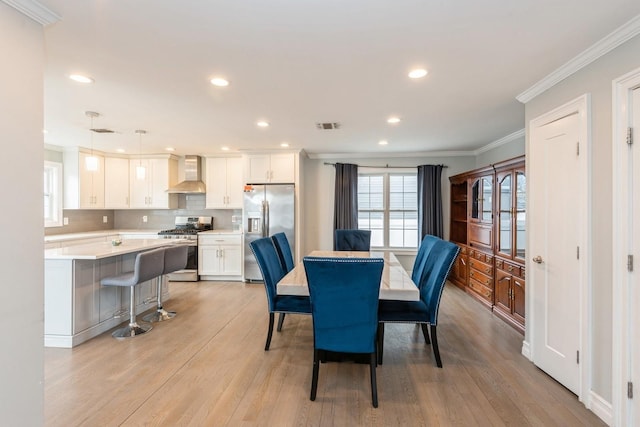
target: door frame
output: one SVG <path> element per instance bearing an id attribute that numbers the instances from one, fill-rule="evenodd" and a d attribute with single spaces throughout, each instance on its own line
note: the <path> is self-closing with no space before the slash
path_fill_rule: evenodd
<path id="1" fill-rule="evenodd" d="M 631 100 L 630 95 L 632 90 L 640 87 L 640 67 L 612 81 L 612 111 L 613 135 L 612 139 L 613 161 L 613 183 L 612 242 L 613 246 L 612 257 L 613 316 L 612 323 L 613 350 L 612 359 L 612 400 L 614 425 L 630 425 L 628 401 L 626 394 L 626 384 L 631 375 L 627 350 L 631 339 L 627 321 L 630 311 L 627 302 L 629 297 L 628 288 L 629 275 L 627 270 L 626 257 L 629 253 L 631 242 L 629 235 L 630 229 L 628 195 L 630 190 L 629 175 L 631 171 L 629 167 L 628 147 L 626 141 L 627 129 L 631 124 L 632 117 L 628 107 Z M 640 138 L 636 131 L 635 139 Z"/>
<path id="2" fill-rule="evenodd" d="M 591 204 L 591 153 L 592 149 L 591 132 L 591 96 L 587 93 L 529 121 L 529 137 L 527 145 L 526 168 L 528 176 L 528 188 L 536 184 L 531 180 L 531 175 L 535 176 L 535 165 L 530 164 L 530 156 L 531 146 L 537 138 L 539 128 L 547 124 L 573 114 L 578 114 L 580 147 L 579 166 L 581 176 L 585 177 L 586 181 L 580 195 L 581 205 L 576 210 L 579 216 L 581 227 L 579 240 L 580 256 L 583 261 L 578 272 L 580 294 L 578 299 L 580 316 L 579 323 L 580 380 L 578 400 L 583 402 L 587 408 L 591 408 L 591 400 L 589 391 L 591 387 L 592 355 L 591 345 L 592 327 L 591 321 L 592 317 L 591 307 L 592 295 L 592 274 L 591 269 L 592 261 Z M 526 310 L 527 314 L 526 329 L 526 339 L 523 345 L 523 355 L 535 362 L 534 332 L 538 326 L 534 311 L 535 273 L 532 263 L 531 235 L 535 230 L 535 226 L 531 221 L 531 216 L 527 214 L 527 258 L 525 262 L 528 278 L 526 292 Z M 530 191 L 527 191 L 527 207 L 531 206 L 530 201 Z"/>

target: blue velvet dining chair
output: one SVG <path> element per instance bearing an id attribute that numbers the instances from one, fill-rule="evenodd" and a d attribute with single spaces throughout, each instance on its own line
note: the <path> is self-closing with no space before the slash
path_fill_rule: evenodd
<path id="1" fill-rule="evenodd" d="M 371 230 L 345 229 L 336 229 L 334 237 L 334 250 L 341 251 L 370 251 Z"/>
<path id="2" fill-rule="evenodd" d="M 269 350 L 272 335 L 274 320 L 274 314 L 279 312 L 280 316 L 278 326 L 278 331 L 281 330 L 285 313 L 300 314 L 311 314 L 310 298 L 306 296 L 278 295 L 276 291 L 277 284 L 286 274 L 282 266 L 272 239 L 268 237 L 264 237 L 250 243 L 251 249 L 256 259 L 263 277 L 267 297 L 269 316 L 268 334 L 265 345 L 265 351 Z"/>
<path id="3" fill-rule="evenodd" d="M 412 281 L 416 284 L 419 284 L 421 276 L 426 264 L 426 260 L 430 252 L 435 245 L 440 240 L 438 237 L 431 235 L 425 235 L 421 243 L 417 254 L 415 259 L 411 277 Z"/>
<path id="4" fill-rule="evenodd" d="M 450 270 L 459 251 L 459 247 L 453 243 L 439 239 L 434 244 L 425 260 L 424 267 L 418 285 L 420 292 L 420 301 L 381 300 L 379 308 L 378 349 L 378 363 L 382 365 L 384 341 L 384 323 L 413 323 L 420 324 L 426 344 L 432 345 L 437 366 L 442 369 L 442 363 L 439 351 L 437 337 L 437 323 L 439 307 L 443 290 Z M 430 326 L 430 338 L 426 325 Z"/>
<path id="5" fill-rule="evenodd" d="M 271 237 L 279 257 L 282 266 L 286 273 L 290 271 L 295 267 L 290 245 L 287 238 L 284 232 L 280 232 L 275 234 Z"/>
<path id="6" fill-rule="evenodd" d="M 307 257 L 303 259 L 309 288 L 313 321 L 314 347 L 313 370 L 310 400 L 315 400 L 316 396 L 320 360 L 326 360 L 327 352 L 369 354 L 372 401 L 374 407 L 378 406 L 376 375 L 376 334 L 378 322 L 378 306 L 380 285 L 384 262 L 382 258 L 330 258 Z"/>

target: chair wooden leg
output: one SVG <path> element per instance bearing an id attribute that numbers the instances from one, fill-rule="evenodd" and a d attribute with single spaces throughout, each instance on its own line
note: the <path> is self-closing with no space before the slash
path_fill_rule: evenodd
<path id="1" fill-rule="evenodd" d="M 436 329 L 436 325 L 431 325 L 430 330 L 431 328 L 431 335 L 432 345 L 434 353 L 434 355 L 436 359 L 436 363 L 439 368 L 442 368 L 442 363 L 439 351 L 437 339 Z"/>
<path id="2" fill-rule="evenodd" d="M 318 377 L 319 367 L 320 363 L 319 350 L 314 349 L 314 356 L 312 374 L 312 380 L 310 398 L 311 401 L 315 401 L 316 397 Z"/>
<path id="3" fill-rule="evenodd" d="M 265 346 L 265 351 L 268 351 L 269 349 L 272 336 L 273 327 L 274 323 L 274 313 L 269 313 L 269 320 L 268 333 Z"/>
<path id="4" fill-rule="evenodd" d="M 427 325 L 426 323 L 421 323 L 420 325 L 422 330 L 425 341 L 425 342 L 427 345 L 431 344 L 429 337 L 429 335 Z"/>
<path id="5" fill-rule="evenodd" d="M 384 325 L 383 321 L 378 323 L 377 336 L 377 361 L 378 365 L 382 365 L 383 361 L 384 336 Z"/>
<path id="6" fill-rule="evenodd" d="M 376 408 L 378 407 L 377 385 L 376 376 L 376 356 L 375 352 L 371 353 L 370 360 L 370 371 L 371 381 L 372 403 L 373 407 Z"/>
<path id="7" fill-rule="evenodd" d="M 280 332 L 282 328 L 285 317 L 285 313 L 280 313 L 278 322 L 277 331 Z"/>

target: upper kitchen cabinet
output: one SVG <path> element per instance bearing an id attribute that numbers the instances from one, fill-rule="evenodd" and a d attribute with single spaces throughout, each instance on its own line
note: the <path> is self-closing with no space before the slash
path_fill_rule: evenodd
<path id="1" fill-rule="evenodd" d="M 178 183 L 178 160 L 176 156 L 172 155 L 157 155 L 152 157 L 143 156 L 142 158 L 130 160 L 129 176 L 130 208 L 143 208 L 174 209 L 178 207 L 178 200 L 176 194 L 170 194 L 165 191 Z M 137 174 L 139 168 L 145 171 L 143 174 Z"/>
<path id="2" fill-rule="evenodd" d="M 276 154 L 250 154 L 245 157 L 246 182 L 255 184 L 262 183 L 295 183 L 296 153 L 278 153 Z"/>
<path id="3" fill-rule="evenodd" d="M 112 157 L 105 157 L 105 192 L 104 196 L 105 200 L 105 208 L 110 209 L 124 209 L 129 208 L 129 177 L 130 167 L 128 158 Z"/>
<path id="4" fill-rule="evenodd" d="M 243 160 L 239 157 L 231 157 L 213 158 L 206 158 L 206 208 L 211 209 L 242 209 L 243 203 Z"/>
<path id="5" fill-rule="evenodd" d="M 92 153 L 87 150 L 79 148 L 71 148 L 64 151 L 63 156 L 64 168 L 63 166 L 64 186 L 64 209 L 104 209 L 105 176 L 104 165 L 104 157 L 96 152 Z M 92 156 L 94 160 L 89 159 Z"/>

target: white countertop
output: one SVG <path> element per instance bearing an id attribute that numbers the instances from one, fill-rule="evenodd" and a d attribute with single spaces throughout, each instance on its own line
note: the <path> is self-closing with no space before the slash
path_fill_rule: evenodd
<path id="1" fill-rule="evenodd" d="M 151 229 L 112 229 L 110 230 L 101 230 L 77 233 L 70 233 L 54 235 L 49 235 L 44 237 L 44 242 L 62 242 L 68 240 L 85 239 L 97 237 L 103 237 L 122 234 L 128 234 L 132 235 L 139 234 L 143 235 L 156 234 L 161 230 Z"/>
<path id="2" fill-rule="evenodd" d="M 215 230 L 210 230 L 197 233 L 200 235 L 201 234 L 243 234 L 242 230 L 220 229 L 213 229 Z"/>
<path id="3" fill-rule="evenodd" d="M 186 240 L 178 239 L 125 239 L 119 246 L 115 246 L 108 242 L 91 243 L 59 248 L 49 249 L 44 251 L 44 256 L 45 260 L 72 260 L 76 259 L 93 260 L 147 250 L 165 246 L 188 243 Z"/>

